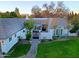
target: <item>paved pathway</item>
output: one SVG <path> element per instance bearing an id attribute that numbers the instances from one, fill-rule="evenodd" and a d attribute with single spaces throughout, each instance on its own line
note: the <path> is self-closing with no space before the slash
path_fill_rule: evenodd
<path id="1" fill-rule="evenodd" d="M 4 54 L 3 56 L 0 52 L 0 58 L 4 58 Z"/>
<path id="2" fill-rule="evenodd" d="M 29 42 L 31 43 L 31 47 L 27 54 L 27 55 L 22 56 L 22 58 L 35 58 L 35 57 L 37 53 L 37 48 L 39 43 L 40 43 L 39 39 L 33 39 Z"/>

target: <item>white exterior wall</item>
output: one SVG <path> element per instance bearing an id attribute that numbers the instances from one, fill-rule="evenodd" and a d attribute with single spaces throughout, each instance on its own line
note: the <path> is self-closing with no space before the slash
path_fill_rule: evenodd
<path id="1" fill-rule="evenodd" d="M 62 37 L 63 36 L 67 36 L 69 32 L 67 29 L 63 29 Z"/>
<path id="2" fill-rule="evenodd" d="M 77 33 L 70 33 L 69 31 L 69 36 L 77 36 Z"/>
<path id="3" fill-rule="evenodd" d="M 18 32 L 17 33 L 17 37 L 20 36 L 22 40 L 23 39 L 26 39 L 26 32 L 27 34 L 26 30 L 27 31 L 24 27 L 24 29 Z M 25 30 L 25 32 L 22 31 Z"/>
<path id="4" fill-rule="evenodd" d="M 54 35 L 54 30 L 56 29 L 49 29 L 48 32 L 41 32 L 40 35 L 40 39 L 52 39 Z M 69 32 L 68 31 L 67 29 L 63 29 L 62 34 L 62 36 L 67 36 Z"/>
<path id="5" fill-rule="evenodd" d="M 48 30 L 48 32 L 41 32 L 40 35 L 40 39 L 52 39 L 53 33 L 53 29 L 49 29 L 51 30 Z"/>
<path id="6" fill-rule="evenodd" d="M 2 45 L 1 46 L 2 52 L 3 52 L 7 53 L 18 41 L 18 36 L 21 36 L 22 39 L 25 39 L 26 37 L 26 29 L 24 29 L 16 33 L 16 38 L 14 33 L 14 35 L 12 35 L 12 38 L 10 42 L 9 43 L 9 38 L 5 40 L 4 44 Z M 22 31 L 25 30 L 25 32 Z"/>
<path id="7" fill-rule="evenodd" d="M 16 38 L 12 37 L 12 39 L 9 43 L 9 41 L 5 43 L 1 46 L 2 50 L 2 52 L 8 53 L 7 52 L 18 42 L 18 38 Z M 9 39 L 8 38 L 8 40 L 9 40 Z"/>

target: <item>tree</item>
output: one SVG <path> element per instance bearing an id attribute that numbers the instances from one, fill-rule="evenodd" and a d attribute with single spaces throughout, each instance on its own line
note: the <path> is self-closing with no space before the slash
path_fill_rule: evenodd
<path id="1" fill-rule="evenodd" d="M 56 5 L 52 2 L 48 5 L 47 3 L 43 4 L 43 9 L 39 8 L 39 6 L 37 6 L 37 5 L 32 8 L 32 17 L 37 17 L 35 18 L 43 17 L 44 18 L 53 17 L 57 16 L 55 17 L 67 17 L 69 14 L 69 8 L 66 7 L 62 1 L 58 1 L 57 3 L 57 7 L 55 8 L 53 7 Z"/>
<path id="2" fill-rule="evenodd" d="M 42 16 L 47 17 L 52 17 L 50 15 L 54 13 L 54 8 L 55 4 L 52 2 L 48 5 L 47 3 L 43 4 L 44 11 L 43 9 L 42 14 Z"/>
<path id="3" fill-rule="evenodd" d="M 19 9 L 16 7 L 15 10 L 16 15 L 19 17 L 20 17 Z"/>
<path id="4" fill-rule="evenodd" d="M 71 19 L 71 23 L 74 27 L 70 30 L 71 33 L 75 33 L 79 28 L 79 16 L 77 15 L 73 15 L 72 19 L 71 17 L 72 21 Z"/>
<path id="5" fill-rule="evenodd" d="M 26 36 L 29 41 L 31 37 L 31 32 L 34 27 L 34 22 L 35 24 L 34 19 L 33 21 L 31 17 L 30 19 L 24 22 L 24 26 L 27 30 L 27 32 Z"/>
<path id="6" fill-rule="evenodd" d="M 15 12 L 10 12 L 10 18 L 18 17 L 17 16 Z"/>
<path id="7" fill-rule="evenodd" d="M 48 7 L 50 13 L 53 13 L 54 11 L 54 7 L 55 5 L 52 1 Z"/>
<path id="8" fill-rule="evenodd" d="M 5 12 L 6 19 L 7 18 L 11 17 L 10 16 L 10 12 L 6 11 L 8 12 Z"/>
<path id="9" fill-rule="evenodd" d="M 57 4 L 56 11 L 56 15 L 60 17 L 62 16 L 63 17 L 68 15 L 69 13 L 69 9 L 65 7 L 65 6 L 62 1 L 58 1 Z"/>
<path id="10" fill-rule="evenodd" d="M 43 8 L 46 8 L 44 9 L 48 11 L 48 6 L 46 2 L 44 5 L 43 3 Z"/>
<path id="11" fill-rule="evenodd" d="M 35 17 L 41 17 L 41 13 L 40 15 L 41 11 L 41 7 L 40 9 L 39 6 L 38 7 L 37 5 L 33 7 L 31 11 L 32 11 L 32 15 Z"/>

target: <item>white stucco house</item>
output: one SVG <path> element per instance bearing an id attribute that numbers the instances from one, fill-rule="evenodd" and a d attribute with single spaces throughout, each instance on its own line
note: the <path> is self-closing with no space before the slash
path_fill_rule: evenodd
<path id="1" fill-rule="evenodd" d="M 27 18 L 0 18 L 0 52 L 2 52 L 7 53 L 18 41 L 18 39 L 19 35 L 22 39 L 26 39 L 26 31 L 27 31 L 24 27 L 24 21 L 30 20 L 28 19 L 30 18 L 25 19 Z M 59 35 L 63 36 L 67 36 L 69 31 L 68 32 L 67 23 L 67 19 L 65 18 L 33 18 L 33 19 L 36 23 L 35 22 L 35 27 L 32 32 L 32 38 L 35 39 L 41 39 L 39 40 L 44 39 L 53 39 L 53 36 L 59 36 Z"/>

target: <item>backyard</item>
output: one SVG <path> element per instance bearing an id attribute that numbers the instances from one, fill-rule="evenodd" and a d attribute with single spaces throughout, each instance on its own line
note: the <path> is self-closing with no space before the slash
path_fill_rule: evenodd
<path id="1" fill-rule="evenodd" d="M 61 58 L 65 58 L 64 57 L 68 58 L 69 56 L 69 58 L 72 57 L 77 57 L 75 58 L 79 57 L 79 37 L 69 37 L 71 38 L 67 38 L 71 40 L 61 41 L 55 41 L 47 42 L 43 42 L 38 45 L 38 48 L 36 57 L 39 58 L 59 58 L 57 57 Z"/>
<path id="2" fill-rule="evenodd" d="M 10 50 L 12 51 L 8 51 L 10 52 L 4 57 L 9 58 L 13 58 L 20 57 L 26 54 L 29 50 L 31 45 L 29 44 L 24 44 L 18 43 Z"/>

